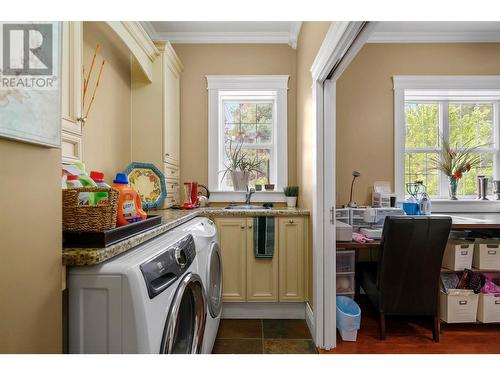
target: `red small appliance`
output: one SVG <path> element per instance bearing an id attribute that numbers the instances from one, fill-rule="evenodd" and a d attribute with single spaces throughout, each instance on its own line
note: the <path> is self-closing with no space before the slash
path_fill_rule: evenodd
<path id="1" fill-rule="evenodd" d="M 187 209 L 192 209 L 197 207 L 198 199 L 198 183 L 196 182 L 185 182 L 184 185 L 184 198 L 185 196 L 184 202 L 182 206 L 182 208 Z"/>

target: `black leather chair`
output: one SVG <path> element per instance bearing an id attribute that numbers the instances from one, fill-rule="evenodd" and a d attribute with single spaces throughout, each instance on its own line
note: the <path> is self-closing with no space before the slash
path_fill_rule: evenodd
<path id="1" fill-rule="evenodd" d="M 450 231 L 452 221 L 450 217 L 401 216 L 397 217 L 387 217 L 384 224 L 378 260 L 376 263 L 360 263 L 357 272 L 358 287 L 362 286 L 372 304 L 379 311 L 380 339 L 385 340 L 385 315 L 426 316 L 433 317 L 433 338 L 437 343 L 439 339 L 440 322 L 438 316 L 438 296 L 440 271 L 443 255 Z"/>

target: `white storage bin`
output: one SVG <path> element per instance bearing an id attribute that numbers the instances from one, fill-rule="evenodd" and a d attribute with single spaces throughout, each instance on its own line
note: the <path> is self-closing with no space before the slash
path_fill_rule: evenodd
<path id="1" fill-rule="evenodd" d="M 354 273 L 348 273 L 346 274 L 338 274 L 336 277 L 336 293 L 339 294 L 351 294 L 355 292 L 355 280 Z"/>
<path id="2" fill-rule="evenodd" d="M 474 243 L 469 241 L 453 239 L 449 239 L 443 256 L 442 266 L 445 268 L 456 271 L 462 271 L 467 268 L 471 270 L 473 257 L 474 249 Z"/>
<path id="3" fill-rule="evenodd" d="M 350 273 L 355 272 L 355 252 L 356 251 L 353 250 L 349 251 L 337 251 L 336 254 L 336 272 L 339 273 L 346 273 L 346 272 Z"/>
<path id="4" fill-rule="evenodd" d="M 465 323 L 476 322 L 477 320 L 478 303 L 479 295 L 475 293 L 471 290 L 451 289 L 446 293 L 440 290 L 440 319 L 448 323 Z"/>
<path id="5" fill-rule="evenodd" d="M 500 270 L 500 240 L 496 239 L 476 239 L 473 260 L 473 267 L 482 271 L 491 270 Z"/>
<path id="6" fill-rule="evenodd" d="M 481 293 L 479 296 L 479 302 L 477 319 L 484 323 L 494 323 L 500 322 L 500 295 L 495 296 L 495 294 L 485 294 Z"/>

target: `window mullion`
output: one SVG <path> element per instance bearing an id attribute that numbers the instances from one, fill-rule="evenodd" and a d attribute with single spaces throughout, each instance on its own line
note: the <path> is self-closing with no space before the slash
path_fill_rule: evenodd
<path id="1" fill-rule="evenodd" d="M 493 133 L 494 141 L 494 146 L 495 150 L 493 154 L 493 179 L 500 179 L 500 126 L 499 113 L 499 109 L 500 101 L 493 102 L 493 124 L 494 135 Z"/>
<path id="2" fill-rule="evenodd" d="M 449 120 L 449 101 L 443 101 L 439 103 L 440 120 L 439 118 L 440 124 L 440 129 L 441 137 L 449 142 L 450 137 Z M 449 183 L 448 178 L 442 171 L 439 175 L 440 181 L 440 197 L 446 197 L 448 194 L 448 187 Z M 442 148 L 441 140 L 440 138 L 440 145 Z"/>

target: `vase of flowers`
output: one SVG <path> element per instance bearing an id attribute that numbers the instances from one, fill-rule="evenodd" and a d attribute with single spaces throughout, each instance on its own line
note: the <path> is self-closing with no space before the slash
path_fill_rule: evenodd
<path id="1" fill-rule="evenodd" d="M 456 200 L 458 199 L 456 195 L 457 194 L 458 180 L 458 179 L 453 176 L 450 176 L 449 179 L 449 199 L 452 200 Z"/>
<path id="2" fill-rule="evenodd" d="M 447 176 L 449 180 L 449 200 L 457 200 L 457 191 L 458 183 L 465 173 L 469 172 L 473 168 L 478 166 L 481 160 L 480 154 L 477 152 L 479 148 L 489 146 L 487 145 L 482 145 L 470 146 L 471 142 L 466 142 L 460 147 L 452 148 L 447 140 L 441 138 L 441 148 L 439 152 L 436 156 L 430 159 L 434 169 L 439 170 Z"/>
<path id="3" fill-rule="evenodd" d="M 251 172 L 255 173 L 258 175 L 262 174 L 261 167 L 262 161 L 256 158 L 251 156 L 246 152 L 242 150 L 243 142 L 238 142 L 235 144 L 232 140 L 228 140 L 225 150 L 227 160 L 224 165 L 226 169 L 225 170 L 222 179 L 223 181 L 226 176 L 229 173 L 234 191 L 245 191 L 249 183 Z"/>

